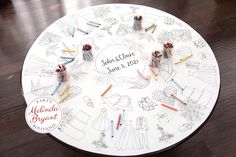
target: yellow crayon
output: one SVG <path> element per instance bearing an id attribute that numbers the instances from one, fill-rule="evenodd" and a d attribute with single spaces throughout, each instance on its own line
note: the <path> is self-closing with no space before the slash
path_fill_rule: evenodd
<path id="1" fill-rule="evenodd" d="M 151 74 L 155 81 L 157 80 L 157 76 L 151 67 L 150 70 Z"/>
<path id="2" fill-rule="evenodd" d="M 62 52 L 67 52 L 71 53 L 74 52 L 78 52 L 75 50 L 71 50 L 67 49 L 69 50 L 62 50 Z"/>
<path id="3" fill-rule="evenodd" d="M 60 104 L 66 100 L 70 95 L 70 93 L 67 93 L 61 100 L 60 99 L 58 103 Z"/>
<path id="4" fill-rule="evenodd" d="M 70 85 L 68 82 L 66 85 L 60 93 L 60 96 L 63 96 L 68 89 L 69 89 Z"/>
<path id="5" fill-rule="evenodd" d="M 179 61 L 174 64 L 178 64 L 181 63 L 185 61 L 194 55 L 191 55 L 193 54 L 190 55 L 180 59 Z"/>

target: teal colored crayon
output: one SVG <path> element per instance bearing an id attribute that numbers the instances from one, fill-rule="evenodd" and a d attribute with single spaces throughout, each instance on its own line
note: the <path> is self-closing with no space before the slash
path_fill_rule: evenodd
<path id="1" fill-rule="evenodd" d="M 112 119 L 111 121 L 111 136 L 113 139 L 114 135 L 114 123 Z"/>
<path id="2" fill-rule="evenodd" d="M 54 95 L 59 88 L 61 84 L 60 82 L 56 87 L 51 95 Z"/>
<path id="3" fill-rule="evenodd" d="M 74 61 L 74 59 L 72 59 L 68 61 L 62 64 L 64 65 L 68 64 Z"/>

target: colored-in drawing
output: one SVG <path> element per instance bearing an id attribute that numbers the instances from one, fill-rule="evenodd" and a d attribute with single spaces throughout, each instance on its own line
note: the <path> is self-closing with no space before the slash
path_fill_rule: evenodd
<path id="1" fill-rule="evenodd" d="M 102 98 L 104 103 L 108 105 L 111 109 L 116 110 L 124 110 L 131 111 L 133 110 L 131 102 L 131 98 L 127 95 L 113 94 L 113 95 L 105 97 Z"/>
<path id="2" fill-rule="evenodd" d="M 45 46 L 50 44 L 52 43 L 56 44 L 54 43 L 59 43 L 61 40 L 62 39 L 61 36 L 58 35 L 50 32 L 45 32 L 41 38 L 38 43 L 40 46 Z"/>
<path id="3" fill-rule="evenodd" d="M 145 98 L 140 98 L 142 99 L 138 102 L 139 106 L 140 107 L 144 110 L 146 111 L 150 111 L 154 109 L 155 109 L 155 107 L 159 104 L 157 104 L 154 102 L 148 97 L 143 97 Z"/>
<path id="4" fill-rule="evenodd" d="M 122 129 L 122 131 L 115 145 L 115 148 L 118 150 L 122 150 L 139 149 L 140 147 L 138 141 L 137 133 L 135 131 L 134 127 L 132 125 L 132 121 L 130 120 L 127 121 L 126 120 L 124 125 L 121 126 L 125 126 Z"/>
<path id="5" fill-rule="evenodd" d="M 149 147 L 148 132 L 149 128 L 147 118 L 142 116 L 138 117 L 136 119 L 136 129 L 138 133 L 138 140 L 140 147 L 140 149 L 148 149 Z"/>

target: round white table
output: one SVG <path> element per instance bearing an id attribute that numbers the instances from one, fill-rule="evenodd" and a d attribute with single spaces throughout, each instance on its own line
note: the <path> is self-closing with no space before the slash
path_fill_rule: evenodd
<path id="1" fill-rule="evenodd" d="M 204 39 L 193 29 L 188 25 L 172 15 L 156 9 L 144 6 L 124 4 L 106 4 L 82 9 L 72 14 L 59 19 L 42 32 L 30 49 L 25 59 L 22 74 L 22 85 L 24 97 L 27 104 L 39 97 L 49 97 L 57 101 L 61 101 L 63 93 L 68 95 L 65 100 L 59 103 L 63 113 L 61 122 L 57 129 L 53 130 L 50 134 L 61 141 L 76 148 L 90 152 L 109 155 L 128 156 L 152 153 L 168 149 L 181 142 L 192 134 L 206 121 L 213 109 L 218 98 L 220 83 L 220 78 L 218 64 L 211 49 Z M 163 44 L 167 41 L 171 41 L 174 46 L 172 59 L 162 58 L 158 69 L 152 68 L 156 76 L 151 72 L 149 66 L 152 52 L 157 50 L 163 53 Z M 65 65 L 69 75 L 69 82 L 62 83 L 57 91 L 53 92 L 58 84 L 55 70 L 58 64 L 66 63 L 71 57 L 75 60 Z M 157 25 L 156 29 L 136 31 L 133 30 L 133 20 L 135 15 L 141 15 L 143 19 L 142 26 L 146 28 L 153 24 Z M 92 48 L 93 60 L 89 62 L 83 60 L 82 48 L 83 44 L 90 44 Z M 178 64 L 177 62 L 189 55 L 193 56 Z M 108 87 L 112 87 L 103 95 L 102 94 Z"/>

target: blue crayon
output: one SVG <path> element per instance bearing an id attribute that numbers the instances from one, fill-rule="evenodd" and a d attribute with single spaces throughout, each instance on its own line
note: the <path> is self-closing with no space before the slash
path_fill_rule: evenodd
<path id="1" fill-rule="evenodd" d="M 56 87 L 52 94 L 50 95 L 54 95 L 59 88 L 61 84 L 60 82 Z"/>
<path id="2" fill-rule="evenodd" d="M 113 139 L 114 135 L 114 123 L 112 119 L 111 121 L 111 136 Z"/>
<path id="3" fill-rule="evenodd" d="M 176 86 L 182 90 L 184 90 L 173 78 L 171 79 L 172 81 Z"/>
<path id="4" fill-rule="evenodd" d="M 74 37 L 75 31 L 77 29 L 73 28 L 72 35 L 72 37 Z"/>

